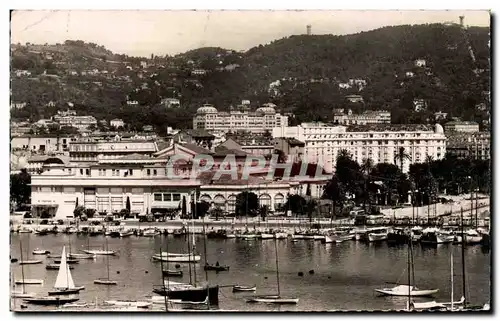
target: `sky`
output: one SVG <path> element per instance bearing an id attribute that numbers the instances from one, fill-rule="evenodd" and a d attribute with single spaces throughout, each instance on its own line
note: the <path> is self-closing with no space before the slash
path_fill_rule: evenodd
<path id="1" fill-rule="evenodd" d="M 447 11 L 381 11 L 334 11 L 330 10 L 314 11 L 175 11 L 131 10 L 99 11 L 81 10 L 55 11 L 38 10 L 32 11 L 21 10 L 12 12 L 11 21 L 11 43 L 61 43 L 69 39 L 97 43 L 116 53 L 123 53 L 134 56 L 171 55 L 206 46 L 213 46 L 237 50 L 247 50 L 255 46 L 292 35 L 305 34 L 307 25 L 311 25 L 312 34 L 330 34 L 339 35 L 356 33 L 393 25 L 434 23 L 445 22 L 459 22 L 459 15 L 465 15 L 465 25 L 486 27 L 490 25 L 490 15 L 488 11 L 451 10 Z"/>

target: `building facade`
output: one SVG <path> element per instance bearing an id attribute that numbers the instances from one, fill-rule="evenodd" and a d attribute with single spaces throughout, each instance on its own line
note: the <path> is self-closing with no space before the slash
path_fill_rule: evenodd
<path id="1" fill-rule="evenodd" d="M 275 127 L 288 126 L 288 117 L 276 112 L 272 104 L 267 104 L 259 108 L 255 112 L 245 111 L 247 110 L 240 111 L 220 112 L 214 107 L 210 105 L 205 105 L 199 108 L 193 120 L 193 129 L 204 129 L 210 132 L 228 132 L 245 131 L 263 134 L 266 130 L 270 131 Z"/>
<path id="2" fill-rule="evenodd" d="M 447 153 L 458 158 L 467 158 L 487 160 L 491 158 L 491 133 L 489 132 L 463 133 L 457 132 L 447 133 L 448 142 L 447 147 Z"/>
<path id="3" fill-rule="evenodd" d="M 452 122 L 445 123 L 444 128 L 447 133 L 449 132 L 453 132 L 472 133 L 479 132 L 479 124 L 475 122 L 467 121 L 452 121 Z"/>
<path id="4" fill-rule="evenodd" d="M 81 163 L 97 162 L 101 159 L 115 159 L 132 154 L 147 155 L 151 155 L 158 151 L 158 148 L 155 140 L 149 139 L 140 139 L 130 138 L 128 139 L 119 137 L 113 138 L 91 137 L 81 137 L 73 142 L 72 140 L 69 150 L 70 162 Z"/>
<path id="5" fill-rule="evenodd" d="M 46 154 L 60 152 L 64 152 L 69 150 L 69 146 L 71 142 L 74 138 L 69 136 L 64 136 L 48 135 L 44 136 L 38 135 L 19 135 L 21 136 L 12 137 L 10 143 L 11 151 L 30 151 L 31 153 Z"/>
<path id="6" fill-rule="evenodd" d="M 340 126 L 329 126 L 323 123 L 304 123 L 294 127 L 288 127 L 284 130 L 277 128 L 273 130 L 273 137 L 281 137 L 296 138 L 304 143 L 304 161 L 312 163 L 321 164 L 326 172 L 333 172 L 336 164 L 336 159 L 341 150 L 346 150 L 354 160 L 361 164 L 364 159 L 371 158 L 375 163 L 394 163 L 394 159 L 400 148 L 404 148 L 410 159 L 403 162 L 403 171 L 407 172 L 411 163 L 424 162 L 427 156 L 431 156 L 434 160 L 444 158 L 446 151 L 446 138 L 442 127 L 438 123 L 434 127 L 423 125 L 376 125 Z"/>
<path id="7" fill-rule="evenodd" d="M 356 125 L 379 124 L 391 124 L 391 113 L 387 111 L 366 111 L 360 114 L 353 114 L 352 110 L 349 110 L 347 114 L 341 113 L 335 113 L 333 121 L 337 124 L 344 125 Z"/>
<path id="8" fill-rule="evenodd" d="M 91 116 L 82 116 L 70 115 L 66 116 L 56 115 L 53 118 L 55 122 L 56 122 L 62 127 L 74 127 L 81 131 L 81 130 L 85 130 L 88 129 L 91 125 L 95 126 L 97 125 L 97 121 L 95 117 Z"/>

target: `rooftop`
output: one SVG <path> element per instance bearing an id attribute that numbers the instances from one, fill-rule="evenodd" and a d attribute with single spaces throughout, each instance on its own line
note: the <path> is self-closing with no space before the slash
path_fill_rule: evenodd
<path id="1" fill-rule="evenodd" d="M 366 125 L 353 125 L 347 126 L 346 131 L 349 132 L 359 132 L 376 131 L 374 132 L 385 131 L 397 132 L 400 131 L 434 131 L 434 126 L 430 125 L 418 124 L 368 124 Z"/>

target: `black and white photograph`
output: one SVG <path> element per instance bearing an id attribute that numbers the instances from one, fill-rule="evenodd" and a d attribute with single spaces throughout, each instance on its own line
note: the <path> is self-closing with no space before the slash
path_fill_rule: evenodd
<path id="1" fill-rule="evenodd" d="M 158 313 L 293 312 L 450 312 L 491 313 L 492 283 L 491 224 L 492 167 L 491 30 L 492 13 L 487 10 L 10 10 L 9 95 L 10 198 L 9 207 L 10 312 L 154 312 Z"/>

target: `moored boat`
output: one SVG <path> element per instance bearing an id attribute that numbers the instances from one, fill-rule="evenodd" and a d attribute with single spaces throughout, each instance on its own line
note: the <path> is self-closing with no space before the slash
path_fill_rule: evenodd
<path id="1" fill-rule="evenodd" d="M 18 264 L 22 265 L 26 265 L 41 264 L 42 262 L 42 260 L 22 260 L 18 261 Z"/>
<path id="2" fill-rule="evenodd" d="M 84 286 L 75 286 L 66 257 L 65 246 L 63 248 L 61 256 L 62 256 L 57 277 L 54 286 L 54 290 L 48 292 L 48 296 L 54 295 L 58 296 L 59 295 L 78 294 L 77 293 L 84 289 Z"/>
<path id="3" fill-rule="evenodd" d="M 99 278 L 94 280 L 94 284 L 109 285 L 117 285 L 117 281 L 115 281 L 103 278 Z"/>
<path id="4" fill-rule="evenodd" d="M 153 292 L 163 296 L 167 296 L 171 300 L 178 300 L 196 302 L 205 302 L 208 293 L 210 305 L 218 305 L 218 298 L 219 286 L 205 285 L 196 286 L 189 284 L 178 283 L 174 283 L 170 281 L 168 286 L 165 285 L 153 288 Z"/>
<path id="5" fill-rule="evenodd" d="M 35 285 L 39 285 L 37 284 L 43 285 L 44 281 L 41 279 L 31 279 L 23 278 L 25 279 L 15 280 L 15 284 Z"/>
<path id="6" fill-rule="evenodd" d="M 465 234 L 465 243 L 469 245 L 471 245 L 480 244 L 482 240 L 482 235 L 479 234 L 477 230 L 473 229 L 469 229 Z"/>
<path id="7" fill-rule="evenodd" d="M 179 270 L 162 270 L 163 276 L 167 276 L 182 277 L 183 275 L 183 271 Z"/>
<path id="8" fill-rule="evenodd" d="M 33 250 L 32 254 L 35 255 L 43 255 L 50 254 L 50 251 L 40 249 L 37 249 Z"/>
<path id="9" fill-rule="evenodd" d="M 24 301 L 28 303 L 40 305 L 61 305 L 78 301 L 79 299 L 78 297 L 56 296 L 49 296 L 47 297 L 46 297 L 25 298 Z"/>
<path id="10" fill-rule="evenodd" d="M 186 256 L 169 256 L 157 255 L 153 255 L 152 258 L 153 260 L 167 262 L 187 263 L 194 262 L 198 262 L 202 259 L 200 255 Z"/>
<path id="11" fill-rule="evenodd" d="M 276 295 L 267 295 L 265 296 L 258 296 L 250 298 L 247 299 L 247 302 L 252 303 L 261 303 L 280 304 L 297 304 L 299 300 L 298 298 L 286 298 Z"/>
<path id="12" fill-rule="evenodd" d="M 214 265 L 205 264 L 204 269 L 204 270 L 209 271 L 229 271 L 229 266 Z"/>
<path id="13" fill-rule="evenodd" d="M 234 285 L 232 289 L 233 292 L 255 292 L 256 290 L 256 285 L 251 286 L 235 285 Z"/>
<path id="14" fill-rule="evenodd" d="M 82 250 L 83 252 L 88 254 L 103 255 L 116 255 L 117 253 L 117 251 L 107 250 Z"/>
<path id="15" fill-rule="evenodd" d="M 60 266 L 60 264 L 47 264 L 46 266 L 46 270 L 59 270 Z M 73 266 L 69 266 L 70 271 L 71 270 L 75 268 Z"/>
<path id="16" fill-rule="evenodd" d="M 417 288 L 417 287 L 405 285 L 397 285 L 397 286 L 390 288 L 375 289 L 376 292 L 386 295 L 393 296 L 430 296 L 438 292 L 440 290 L 436 289 L 432 289 L 422 290 Z"/>

